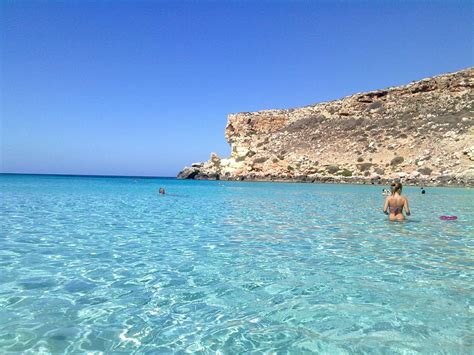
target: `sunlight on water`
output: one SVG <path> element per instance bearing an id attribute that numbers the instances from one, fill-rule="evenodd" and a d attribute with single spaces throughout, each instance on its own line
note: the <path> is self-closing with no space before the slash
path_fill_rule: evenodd
<path id="1" fill-rule="evenodd" d="M 368 186 L 184 181 L 158 179 L 25 176 L 1 175 L 0 183 L 0 352 L 7 352 L 194 352 L 233 353 L 274 351 L 344 353 L 361 352 L 392 353 L 435 352 L 468 353 L 473 351 L 474 210 L 472 189 L 428 188 L 426 195 L 421 195 L 418 188 L 406 188 L 413 214 L 407 223 L 389 223 L 381 211 L 383 202 L 382 187 Z M 438 217 L 447 214 L 458 215 L 458 221 L 441 221 Z M 158 196 L 159 186 L 164 186 L 169 195 Z"/>

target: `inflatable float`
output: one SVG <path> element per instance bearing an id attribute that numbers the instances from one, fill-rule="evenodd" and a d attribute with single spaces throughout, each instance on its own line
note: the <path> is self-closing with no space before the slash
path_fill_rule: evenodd
<path id="1" fill-rule="evenodd" d="M 458 217 L 456 216 L 442 215 L 444 216 L 440 216 L 439 219 L 446 221 L 455 220 L 457 220 Z"/>

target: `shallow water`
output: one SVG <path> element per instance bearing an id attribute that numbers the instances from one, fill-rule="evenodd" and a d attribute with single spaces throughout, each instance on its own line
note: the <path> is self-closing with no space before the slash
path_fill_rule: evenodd
<path id="1" fill-rule="evenodd" d="M 405 223 L 390 223 L 382 212 L 382 186 L 216 182 L 155 179 L 0 175 L 0 352 L 82 352 L 89 351 L 155 353 L 183 352 L 224 353 L 261 352 L 386 353 L 469 353 L 474 351 L 473 323 L 474 227 L 474 192 L 468 189 L 428 188 L 425 196 L 418 189 L 407 187 L 404 192 L 410 200 L 413 216 Z M 440 221 L 438 215 L 457 214 L 458 221 Z M 169 195 L 159 197 L 157 190 L 164 185 Z"/>

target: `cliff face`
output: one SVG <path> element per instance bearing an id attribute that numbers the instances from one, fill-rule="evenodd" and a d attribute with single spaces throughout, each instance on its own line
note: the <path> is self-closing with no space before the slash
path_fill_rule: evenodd
<path id="1" fill-rule="evenodd" d="M 233 114 L 229 115 L 225 135 L 231 147 L 231 157 L 222 159 L 212 152 L 210 160 L 204 163 L 195 163 L 181 171 L 177 178 L 236 180 L 276 180 L 384 183 L 395 178 L 409 183 L 474 185 L 474 67 L 465 70 L 426 79 L 403 86 L 353 95 L 339 100 L 294 109 L 270 110 Z"/>

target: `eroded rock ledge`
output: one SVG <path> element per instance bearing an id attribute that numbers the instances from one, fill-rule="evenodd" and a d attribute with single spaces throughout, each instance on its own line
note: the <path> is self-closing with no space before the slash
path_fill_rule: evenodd
<path id="1" fill-rule="evenodd" d="M 395 178 L 409 184 L 474 186 L 474 67 L 461 71 L 422 80 L 403 86 L 353 95 L 339 100 L 307 106 L 302 108 L 239 113 L 229 115 L 225 135 L 231 147 L 231 156 L 222 159 L 212 152 L 209 162 L 191 164 L 178 174 L 179 179 L 205 179 L 228 180 L 326 182 L 387 184 Z"/>

